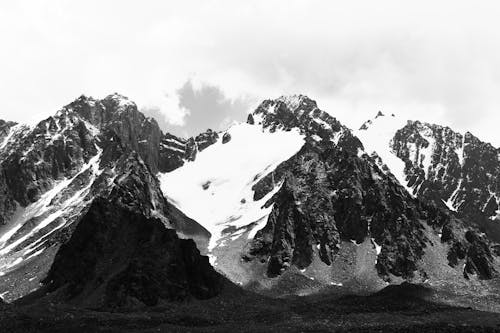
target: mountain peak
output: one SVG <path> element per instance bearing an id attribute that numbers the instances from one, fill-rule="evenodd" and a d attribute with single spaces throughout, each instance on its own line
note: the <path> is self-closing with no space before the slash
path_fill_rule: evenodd
<path id="1" fill-rule="evenodd" d="M 284 103 L 287 107 L 289 109 L 292 111 L 298 110 L 297 109 L 302 106 L 307 107 L 317 107 L 317 105 L 315 101 L 304 95 L 300 94 L 295 94 L 293 95 L 283 95 L 274 100 L 276 101 Z"/>
<path id="2" fill-rule="evenodd" d="M 116 92 L 111 94 L 100 100 L 83 94 L 60 110 L 59 113 L 70 111 L 73 111 L 92 123 L 93 123 L 96 113 L 101 114 L 101 118 L 105 114 L 112 114 L 119 113 L 130 108 L 137 110 L 136 104 L 127 97 Z"/>
<path id="3" fill-rule="evenodd" d="M 285 96 L 281 96 L 275 99 L 267 99 L 262 102 L 252 114 L 257 120 L 257 124 L 262 124 L 264 128 L 270 127 L 272 131 L 279 127 L 289 130 L 293 128 L 301 128 L 307 125 L 311 122 L 319 123 L 329 127 L 333 123 L 337 120 L 327 113 L 319 109 L 315 101 L 304 95 L 289 95 Z"/>
<path id="4" fill-rule="evenodd" d="M 103 102 L 104 103 L 109 101 L 119 108 L 122 107 L 126 107 L 131 106 L 136 107 L 136 104 L 127 97 L 118 93 L 114 93 L 107 96 L 102 100 Z"/>

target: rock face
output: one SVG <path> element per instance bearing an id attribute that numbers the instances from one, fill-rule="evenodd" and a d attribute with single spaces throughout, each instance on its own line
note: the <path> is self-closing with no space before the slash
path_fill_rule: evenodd
<path id="1" fill-rule="evenodd" d="M 264 196 L 270 179 L 283 183 L 280 189 L 265 205 L 273 205 L 273 210 L 264 228 L 257 232 L 244 259 L 251 260 L 258 258 L 268 262 L 267 271 L 269 276 L 279 275 L 292 265 L 304 270 L 313 262 L 315 248 L 319 257 L 325 264 L 330 265 L 342 245 L 342 241 L 361 243 L 368 237 L 378 249 L 376 268 L 379 274 L 386 279 L 391 275 L 410 279 L 416 274 L 425 277 L 427 273 L 419 268 L 418 264 L 430 242 L 424 231 L 425 223 L 436 230 L 449 228 L 448 239 L 442 238 L 442 242 L 448 242 L 464 251 L 449 250 L 448 256 L 467 258 L 464 274 L 469 271 L 484 278 L 491 278 L 495 270 L 487 241 L 471 230 L 465 240 L 460 229 L 463 223 L 439 208 L 414 199 L 392 178 L 379 169 L 367 154 L 360 157 L 340 148 L 320 143 L 310 143 L 305 145 L 298 154 L 281 165 L 255 186 L 257 197 Z M 456 267 L 458 262 L 447 260 L 450 265 Z"/>
<path id="2" fill-rule="evenodd" d="M 182 166 L 187 161 L 194 161 L 198 152 L 200 152 L 217 141 L 218 137 L 218 133 L 208 129 L 206 132 L 202 133 L 195 137 L 190 138 L 186 140 L 174 136 L 168 133 L 165 134 L 160 145 L 160 171 L 165 172 L 170 172 Z"/>
<path id="3" fill-rule="evenodd" d="M 223 287 L 223 278 L 210 267 L 207 257 L 202 257 L 193 240 L 180 240 L 174 230 L 166 229 L 160 220 L 147 217 L 123 206 L 122 199 L 124 189 L 120 188 L 113 192 L 110 199 L 98 199 L 93 202 L 88 211 L 82 218 L 68 242 L 61 247 L 45 280 L 49 299 L 81 305 L 107 308 L 142 305 L 152 306 L 164 301 L 177 301 L 192 298 L 206 299 L 217 295 Z"/>
<path id="4" fill-rule="evenodd" d="M 4 143 L 4 139 L 6 139 L 10 132 L 11 128 L 18 124 L 17 123 L 0 119 L 0 145 L 1 147 Z"/>
<path id="5" fill-rule="evenodd" d="M 294 128 L 298 128 L 301 133 L 313 140 L 318 141 L 322 140 L 330 142 L 341 147 L 357 153 L 358 148 L 362 147 L 361 143 L 357 138 L 353 136 L 350 130 L 329 114 L 319 109 L 316 102 L 303 95 L 296 95 L 292 96 L 284 96 L 274 100 L 266 100 L 259 105 L 252 115 L 248 117 L 248 122 L 252 123 L 256 122 L 265 129 L 269 129 L 272 132 L 279 130 L 289 131 Z"/>
<path id="6" fill-rule="evenodd" d="M 411 277 L 417 269 L 417 262 L 422 256 L 427 241 L 423 233 L 421 211 L 417 204 L 397 182 L 385 175 L 367 155 L 359 156 L 362 145 L 350 131 L 329 115 L 318 109 L 315 102 L 301 96 L 298 101 L 266 101 L 256 111 L 253 117 L 261 115 L 263 126 L 273 128 L 298 126 L 307 136 L 306 143 L 296 155 L 280 165 L 254 186 L 254 200 L 262 198 L 279 183 L 283 184 L 279 190 L 265 205 L 273 205 L 273 210 L 264 228 L 257 232 L 244 259 L 251 260 L 256 257 L 268 262 L 267 272 L 269 276 L 276 276 L 292 265 L 305 270 L 312 262 L 316 251 L 323 262 L 330 266 L 341 245 L 341 241 L 361 243 L 368 237 L 380 248 L 376 268 L 385 278 L 390 273 L 397 276 Z M 270 104 L 273 112 L 262 112 L 269 109 Z"/>
<path id="7" fill-rule="evenodd" d="M 422 257 L 425 239 L 417 205 L 404 190 L 392 181 L 367 159 L 360 158 L 346 150 L 337 149 L 329 145 L 310 145 L 306 144 L 298 154 L 281 166 L 270 177 L 285 183 L 268 204 L 274 203 L 273 210 L 266 226 L 258 231 L 249 254 L 269 256 L 268 275 L 276 275 L 292 264 L 301 269 L 308 267 L 313 261 L 313 249 L 317 248 L 321 260 L 329 265 L 341 246 L 341 240 L 362 243 L 366 237 L 371 237 L 373 242 L 381 245 L 381 251 L 378 257 L 377 268 L 385 277 L 388 273 L 398 276 L 409 277 L 417 270 L 416 262 Z"/>
<path id="8" fill-rule="evenodd" d="M 24 207 L 35 201 L 54 184 L 55 179 L 68 178 L 76 174 L 83 165 L 89 162 L 91 158 L 97 154 L 95 139 L 92 135 L 90 130 L 83 120 L 75 114 L 59 114 L 55 117 L 51 117 L 41 122 L 32 130 L 25 126 L 15 127 L 9 141 L 5 143 L 3 148 L 0 152 L 0 184 L 4 184 L 3 188 L 2 209 L 0 215 L 3 221 L 8 221 L 15 211 L 16 203 Z"/>
<path id="9" fill-rule="evenodd" d="M 117 94 L 112 94 L 101 100 L 97 100 L 89 97 L 83 96 L 63 108 L 63 112 L 75 112 L 88 122 L 100 130 L 104 129 L 111 130 L 118 136 L 123 144 L 139 153 L 144 162 L 150 167 L 153 173 L 170 171 L 180 166 L 187 160 L 194 160 L 197 152 L 201 151 L 216 141 L 218 137 L 217 133 L 209 129 L 204 133 L 192 138 L 186 139 L 180 138 L 168 133 L 163 135 L 155 119 L 146 117 L 138 110 L 136 104 L 124 96 Z"/>
<path id="10" fill-rule="evenodd" d="M 82 215 L 87 211 L 96 198 L 109 196 L 121 188 L 120 197 L 115 200 L 128 209 L 149 219 L 157 218 L 168 228 L 175 228 L 180 236 L 196 239 L 201 249 L 206 248 L 210 233 L 167 201 L 163 195 L 156 177 L 156 171 L 165 168 L 158 152 L 163 135 L 154 120 L 144 117 L 132 102 L 122 96 L 114 94 L 102 100 L 96 100 L 83 96 L 32 128 L 27 126 L 8 124 L 8 138 L 0 147 L 0 237 L 0 271 L 3 277 L 0 281 L 0 292 L 8 292 L 7 299 L 12 300 L 37 287 L 39 279 L 46 273 L 59 246 L 69 240 Z"/>
<path id="11" fill-rule="evenodd" d="M 63 109 L 63 112 L 75 112 L 99 130 L 103 129 L 112 130 L 120 139 L 123 144 L 138 152 L 147 165 L 151 168 L 154 173 L 158 171 L 159 167 L 159 146 L 162 134 L 157 123 L 154 119 L 145 117 L 141 112 L 139 112 L 136 105 L 125 97 L 117 94 L 112 94 L 102 100 L 97 100 L 83 96 L 71 103 Z"/>
<path id="12" fill-rule="evenodd" d="M 446 127 L 413 121 L 409 121 L 407 125 L 396 132 L 392 142 L 392 147 L 396 155 L 404 161 L 408 184 L 417 196 L 445 204 L 459 215 L 472 220 L 486 230 L 495 241 L 500 242 L 500 231 L 495 225 L 495 221 L 500 215 L 500 150 L 487 143 L 483 142 L 468 132 L 463 135 Z"/>

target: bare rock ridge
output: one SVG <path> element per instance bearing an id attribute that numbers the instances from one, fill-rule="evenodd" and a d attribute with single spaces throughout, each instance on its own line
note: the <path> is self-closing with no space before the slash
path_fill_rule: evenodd
<path id="1" fill-rule="evenodd" d="M 96 100 L 90 97 L 82 96 L 63 109 L 76 112 L 99 129 L 106 128 L 115 132 L 120 138 L 122 143 L 137 151 L 148 166 L 152 169 L 153 173 L 160 171 L 167 172 L 182 165 L 185 160 L 194 160 L 197 152 L 202 150 L 212 143 L 218 138 L 217 133 L 210 130 L 195 137 L 187 139 L 176 137 L 168 133 L 163 135 L 155 119 L 146 117 L 139 111 L 135 103 L 118 94 L 113 94 L 101 100 Z"/>
<path id="2" fill-rule="evenodd" d="M 209 146 L 217 141 L 219 134 L 216 132 L 209 129 L 207 131 L 196 136 L 186 140 L 167 133 L 163 137 L 161 142 L 159 151 L 160 157 L 160 170 L 164 172 L 170 172 L 182 166 L 187 161 L 193 161 L 196 159 L 197 153 L 202 151 Z"/>
<path id="3" fill-rule="evenodd" d="M 391 145 L 397 156 L 405 162 L 405 169 L 408 179 L 408 185 L 413 188 L 416 194 L 431 199 L 447 203 L 451 209 L 463 215 L 486 224 L 488 219 L 493 220 L 498 213 L 500 198 L 500 149 L 494 147 L 490 144 L 481 141 L 476 137 L 468 132 L 463 135 L 454 131 L 447 127 L 414 121 L 410 121 L 407 125 L 396 132 Z M 495 235 L 498 240 L 499 235 Z"/>

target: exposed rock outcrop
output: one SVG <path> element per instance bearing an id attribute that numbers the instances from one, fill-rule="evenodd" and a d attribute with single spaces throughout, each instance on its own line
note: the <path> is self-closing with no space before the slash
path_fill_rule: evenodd
<path id="1" fill-rule="evenodd" d="M 114 203 L 122 197 L 117 195 L 107 199 L 100 198 L 94 201 L 79 223 L 68 242 L 61 247 L 44 282 L 47 286 L 48 297 L 54 301 L 69 302 L 73 304 L 95 307 L 122 307 L 142 305 L 152 306 L 164 301 L 177 301 L 192 298 L 206 299 L 217 295 L 223 287 L 224 279 L 210 267 L 207 257 L 202 257 L 193 240 L 180 240 L 174 230 L 168 230 L 160 220 L 147 217 L 124 206 L 122 202 Z"/>

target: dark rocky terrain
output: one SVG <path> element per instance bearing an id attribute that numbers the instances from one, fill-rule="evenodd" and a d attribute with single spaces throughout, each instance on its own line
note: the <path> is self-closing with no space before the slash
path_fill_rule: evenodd
<path id="1" fill-rule="evenodd" d="M 162 222 L 156 219 L 147 219 L 144 215 L 124 207 L 116 201 L 122 197 L 112 193 L 112 200 L 98 199 L 94 201 L 85 215 L 78 224 L 69 241 L 61 246 L 46 277 L 42 282 L 45 286 L 26 298 L 46 297 L 53 302 L 60 302 L 95 308 L 119 308 L 133 305 L 152 306 L 164 301 L 178 301 L 192 298 L 206 299 L 218 295 L 225 280 L 210 265 L 207 257 L 201 256 L 193 240 L 180 240 L 173 229 L 166 229 Z M 41 294 L 48 292 L 47 296 Z"/>
<path id="2" fill-rule="evenodd" d="M 416 195 L 439 204 L 445 203 L 460 216 L 474 221 L 494 242 L 500 242 L 500 230 L 498 226 L 498 221 L 500 197 L 500 149 L 494 147 L 490 144 L 483 142 L 469 132 L 463 135 L 454 131 L 448 127 L 414 121 L 410 121 L 406 126 L 400 129 L 395 134 L 391 145 L 397 156 L 405 162 L 408 185 L 412 187 Z"/>
<path id="3" fill-rule="evenodd" d="M 254 113 L 263 117 L 263 127 L 288 129 L 298 127 L 306 134 L 306 142 L 300 151 L 254 185 L 254 199 L 260 199 L 278 183 L 284 182 L 280 189 L 265 205 L 275 204 L 266 226 L 257 233 L 243 258 L 248 261 L 258 259 L 267 262 L 267 274 L 272 277 L 280 274 L 291 265 L 304 269 L 311 265 L 316 252 L 325 264 L 330 265 L 344 241 L 360 244 L 369 237 L 374 245 L 379 247 L 376 263 L 377 272 L 387 281 L 392 276 L 410 279 L 419 275 L 424 281 L 430 273 L 419 265 L 426 249 L 433 245 L 426 232 L 425 224 L 440 235 L 440 241 L 450 246 L 446 258 L 449 265 L 458 268 L 458 263 L 464 261 L 463 276 L 476 275 L 482 279 L 491 279 L 496 273 L 496 265 L 490 242 L 487 238 L 480 236 L 480 231 L 467 215 L 463 221 L 450 214 L 445 206 L 423 197 L 415 199 L 392 177 L 381 170 L 369 155 L 362 153 L 362 143 L 337 121 L 326 113 L 318 109 L 315 102 L 305 97 L 301 97 L 301 104 L 290 106 L 283 102 L 273 103 L 273 113 L 268 112 L 271 101 L 264 101 Z M 318 119 L 331 127 L 322 126 Z"/>
<path id="4" fill-rule="evenodd" d="M 465 307 L 458 307 L 447 305 L 441 300 L 442 296 L 425 287 L 412 285 L 391 286 L 376 294 L 368 296 L 350 296 L 335 290 L 314 296 L 279 299 L 265 297 L 249 293 L 233 286 L 226 286 L 219 296 L 206 300 L 194 300 L 187 302 L 178 302 L 125 311 L 101 311 L 51 303 L 32 305 L 13 304 L 0 308 L 1 319 L 0 330 L 7 332 L 204 332 L 387 332 L 495 332 L 500 330 L 500 320 L 497 313 L 482 312 Z"/>

